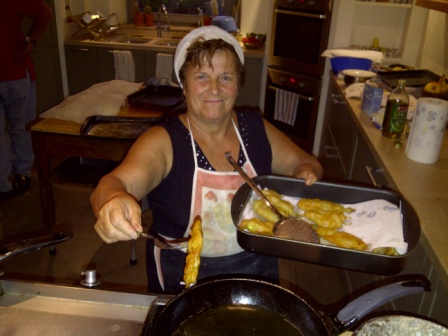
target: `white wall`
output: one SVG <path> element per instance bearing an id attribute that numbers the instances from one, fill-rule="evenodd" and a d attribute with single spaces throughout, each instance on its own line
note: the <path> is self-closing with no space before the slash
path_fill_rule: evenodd
<path id="1" fill-rule="evenodd" d="M 421 51 L 421 58 L 418 66 L 423 69 L 428 69 L 440 75 L 444 74 L 448 76 L 448 14 L 439 11 L 429 10 L 424 42 Z"/>

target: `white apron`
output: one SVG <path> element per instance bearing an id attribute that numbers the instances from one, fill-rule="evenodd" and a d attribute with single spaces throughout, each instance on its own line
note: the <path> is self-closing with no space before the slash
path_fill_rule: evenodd
<path id="1" fill-rule="evenodd" d="M 203 248 L 200 256 L 209 257 L 218 257 L 232 255 L 244 250 L 238 245 L 236 235 L 236 228 L 231 217 L 231 204 L 234 194 L 244 182 L 243 178 L 236 172 L 220 172 L 212 171 L 198 167 L 198 160 L 195 148 L 195 144 L 193 135 L 188 118 L 187 118 L 190 134 L 195 167 L 193 178 L 192 198 L 190 213 L 189 224 L 183 236 L 188 236 L 195 216 L 201 215 L 204 238 Z M 257 176 L 256 172 L 249 158 L 237 127 L 232 119 L 233 125 L 246 158 L 246 162 L 242 167 L 250 178 Z M 164 284 L 160 260 L 160 249 L 155 246 L 155 258 L 157 266 L 157 271 L 160 285 L 164 289 Z"/>

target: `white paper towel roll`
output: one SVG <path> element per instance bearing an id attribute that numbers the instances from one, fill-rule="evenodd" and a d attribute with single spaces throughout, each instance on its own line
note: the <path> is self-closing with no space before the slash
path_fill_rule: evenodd
<path id="1" fill-rule="evenodd" d="M 405 152 L 406 152 L 408 158 L 418 162 L 429 164 L 435 163 L 437 161 L 444 135 L 444 133 L 448 119 L 448 101 L 435 98 L 431 98 L 420 98 L 417 102 L 417 109 L 412 123 L 408 140 Z"/>

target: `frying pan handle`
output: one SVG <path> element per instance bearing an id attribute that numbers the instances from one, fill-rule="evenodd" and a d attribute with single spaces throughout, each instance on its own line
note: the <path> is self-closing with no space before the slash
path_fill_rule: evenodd
<path id="1" fill-rule="evenodd" d="M 367 314 L 385 303 L 406 295 L 420 293 L 424 291 L 430 291 L 431 283 L 425 278 L 421 279 L 408 281 L 402 281 L 390 284 L 373 290 L 355 299 L 349 303 L 341 310 L 337 314 L 337 321 L 342 324 L 344 329 L 347 329 Z"/>

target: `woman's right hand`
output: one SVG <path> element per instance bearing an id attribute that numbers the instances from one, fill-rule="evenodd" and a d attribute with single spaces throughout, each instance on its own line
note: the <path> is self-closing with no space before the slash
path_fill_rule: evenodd
<path id="1" fill-rule="evenodd" d="M 141 210 L 140 206 L 134 197 L 123 191 L 117 193 L 100 208 L 97 221 L 94 227 L 96 231 L 105 243 L 111 243 L 119 241 L 124 241 L 137 238 L 137 231 L 142 231 L 141 218 Z"/>

